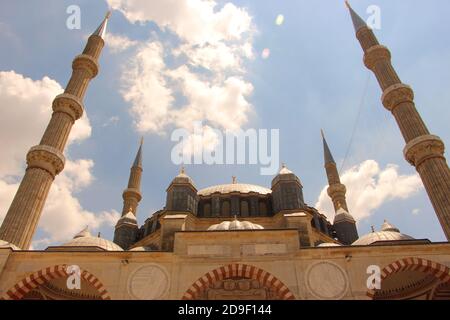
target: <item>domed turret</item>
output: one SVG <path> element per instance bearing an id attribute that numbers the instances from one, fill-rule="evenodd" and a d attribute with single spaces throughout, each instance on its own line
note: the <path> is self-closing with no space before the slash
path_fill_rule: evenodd
<path id="1" fill-rule="evenodd" d="M 352 215 L 340 205 L 338 201 L 338 208 L 334 220 L 333 226 L 337 237 L 343 244 L 347 245 L 351 244 L 358 239 L 358 235 L 356 226 L 356 222 Z"/>
<path id="2" fill-rule="evenodd" d="M 302 189 L 303 188 L 299 178 L 283 164 L 281 169 L 272 181 L 272 197 L 273 203 L 274 213 L 278 213 L 279 211 L 286 210 L 299 209 L 305 207 Z"/>
<path id="3" fill-rule="evenodd" d="M 124 249 L 128 249 L 136 240 L 138 231 L 138 225 L 137 220 L 133 212 L 131 207 L 128 212 L 120 218 L 116 224 L 115 228 L 114 237 L 114 242 Z"/>
<path id="4" fill-rule="evenodd" d="M 166 208 L 168 211 L 185 212 L 190 212 L 195 215 L 197 214 L 197 206 L 198 202 L 197 195 L 197 190 L 194 184 L 192 179 L 185 173 L 184 167 L 182 167 L 180 172 L 172 181 L 167 190 Z"/>

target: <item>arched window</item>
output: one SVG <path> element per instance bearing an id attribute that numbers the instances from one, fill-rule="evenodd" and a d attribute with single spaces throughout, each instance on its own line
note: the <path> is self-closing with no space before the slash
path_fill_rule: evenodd
<path id="1" fill-rule="evenodd" d="M 249 217 L 249 206 L 247 201 L 246 200 L 242 200 L 244 201 L 241 201 L 241 216 L 247 217 L 248 215 Z"/>
<path id="2" fill-rule="evenodd" d="M 204 206 L 203 212 L 205 217 L 210 217 L 211 215 L 211 207 L 210 203 L 205 203 Z"/>
<path id="3" fill-rule="evenodd" d="M 259 215 L 262 216 L 266 216 L 267 214 L 267 207 L 265 202 L 261 201 L 259 203 Z"/>
<path id="4" fill-rule="evenodd" d="M 227 200 L 222 203 L 222 214 L 220 215 L 225 216 L 230 216 L 230 205 L 229 200 L 228 202 Z"/>

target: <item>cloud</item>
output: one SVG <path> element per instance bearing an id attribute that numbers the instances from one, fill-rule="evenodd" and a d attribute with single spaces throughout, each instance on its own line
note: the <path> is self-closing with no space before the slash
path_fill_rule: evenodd
<path id="1" fill-rule="evenodd" d="M 245 9 L 239 8 L 233 4 L 227 3 L 219 10 L 217 10 L 217 2 L 210 0 L 172 0 L 158 1 L 136 0 L 106 0 L 113 9 L 121 11 L 129 21 L 133 23 L 153 21 L 163 29 L 167 29 L 173 32 L 186 42 L 198 44 L 213 43 L 224 40 L 230 41 L 242 39 L 243 35 L 251 29 L 251 17 Z"/>
<path id="2" fill-rule="evenodd" d="M 358 165 L 353 167 L 346 171 L 341 175 L 341 182 L 346 185 L 347 191 L 347 202 L 350 212 L 358 222 L 369 217 L 380 207 L 387 202 L 399 199 L 406 199 L 417 193 L 423 186 L 418 174 L 408 175 L 400 175 L 398 171 L 398 166 L 394 165 L 387 165 L 386 169 L 381 169 L 377 162 L 373 160 L 367 160 Z M 334 211 L 331 200 L 326 192 L 327 186 L 323 188 L 316 204 L 317 209 L 327 215 L 331 222 L 334 218 Z"/>
<path id="3" fill-rule="evenodd" d="M 253 85 L 244 78 L 246 72 L 245 61 L 254 58 L 253 45 L 253 36 L 256 31 L 252 23 L 252 19 L 246 9 L 237 7 L 229 2 L 219 6 L 216 1 L 206 0 L 179 0 L 157 1 L 123 0 L 107 0 L 111 7 L 122 12 L 131 23 L 155 22 L 163 32 L 169 32 L 177 36 L 179 41 L 167 41 L 155 40 L 154 36 L 144 41 L 140 41 L 125 67 L 121 78 L 123 99 L 129 103 L 135 127 L 140 134 L 153 133 L 164 135 L 173 127 L 191 130 L 193 136 L 189 140 L 198 141 L 200 137 L 195 137 L 192 129 L 195 123 L 201 121 L 205 123 L 205 130 L 212 128 L 234 131 L 241 128 L 247 124 L 253 108 L 248 100 L 253 90 Z M 213 148 L 211 142 L 218 139 L 201 139 L 207 144 L 206 149 Z M 169 65 L 165 62 L 169 59 L 173 62 Z"/>
<path id="4" fill-rule="evenodd" d="M 40 80 L 33 80 L 13 71 L 6 72 L 2 71 L 0 75 L 0 104 L 2 108 L 2 117 L 0 117 L 0 142 L 2 149 L 0 156 L 0 223 L 3 219 L 15 195 L 24 171 L 26 154 L 30 147 L 38 143 L 47 125 L 52 113 L 51 106 L 54 97 L 63 91 L 61 86 L 55 81 L 45 76 Z M 55 180 L 50 191 L 38 228 L 46 234 L 46 238 L 38 240 L 35 244 L 40 245 L 67 240 L 88 223 L 94 229 L 106 224 L 110 226 L 119 214 L 114 211 L 95 214 L 84 209 L 76 197 L 76 193 L 88 187 L 94 179 L 92 172 L 94 162 L 89 159 L 82 159 L 72 160 L 68 158 L 66 162 L 65 169 Z M 69 138 L 68 145 L 82 141 L 91 135 L 91 127 L 85 114 L 73 127 Z"/>
<path id="5" fill-rule="evenodd" d="M 111 117 L 104 123 L 103 123 L 102 127 L 107 127 L 112 125 L 116 125 L 119 121 L 121 119 L 117 116 L 113 116 Z"/>
<path id="6" fill-rule="evenodd" d="M 127 50 L 136 46 L 139 42 L 135 40 L 132 40 L 125 36 L 111 33 L 107 33 L 106 36 L 105 42 L 107 47 L 111 50 L 112 53 L 118 53 Z"/>

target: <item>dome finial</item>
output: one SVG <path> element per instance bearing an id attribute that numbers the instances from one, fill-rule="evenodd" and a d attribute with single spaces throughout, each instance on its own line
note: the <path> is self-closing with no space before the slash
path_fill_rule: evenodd
<path id="1" fill-rule="evenodd" d="M 375 233 L 375 230 L 373 225 L 372 224 L 371 229 L 372 233 Z"/>
<path id="2" fill-rule="evenodd" d="M 181 166 L 180 170 L 180 174 L 185 174 L 185 167 L 183 166 Z"/>
<path id="3" fill-rule="evenodd" d="M 237 177 L 236 176 L 232 176 L 232 183 L 235 184 L 237 183 Z"/>

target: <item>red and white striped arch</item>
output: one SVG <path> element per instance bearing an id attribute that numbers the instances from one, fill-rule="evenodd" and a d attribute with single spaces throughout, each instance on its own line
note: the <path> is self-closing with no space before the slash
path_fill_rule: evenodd
<path id="1" fill-rule="evenodd" d="M 389 276 L 398 272 L 410 270 L 414 271 L 418 271 L 434 275 L 438 279 L 442 281 L 442 283 L 446 283 L 450 284 L 450 268 L 446 266 L 439 263 L 424 259 L 415 257 L 410 257 L 408 258 L 400 259 L 390 264 L 383 269 L 381 275 L 381 279 L 382 281 Z M 372 289 L 367 291 L 367 295 L 371 298 L 375 298 L 376 290 Z"/>
<path id="2" fill-rule="evenodd" d="M 9 290 L 0 298 L 2 300 L 19 300 L 23 298 L 27 293 L 41 285 L 53 279 L 64 277 L 69 275 L 66 270 L 68 265 L 57 265 L 55 266 L 47 267 L 31 274 L 16 284 Z M 92 274 L 85 270 L 81 269 L 81 277 L 92 285 L 98 290 L 99 294 L 103 300 L 109 300 L 111 299 L 107 291 L 99 279 Z"/>
<path id="3" fill-rule="evenodd" d="M 194 282 L 191 286 L 185 293 L 182 298 L 184 300 L 195 300 L 207 287 L 217 281 L 224 280 L 229 278 L 238 277 L 257 280 L 263 285 L 273 289 L 280 299 L 285 300 L 292 300 L 296 298 L 294 296 L 287 286 L 273 275 L 261 269 L 254 266 L 243 264 L 228 264 L 230 265 L 220 267 L 207 273 Z"/>

